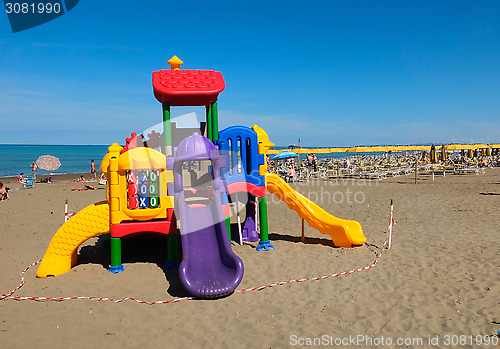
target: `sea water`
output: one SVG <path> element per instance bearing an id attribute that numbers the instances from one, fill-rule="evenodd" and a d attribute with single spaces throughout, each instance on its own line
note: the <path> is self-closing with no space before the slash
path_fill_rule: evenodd
<path id="1" fill-rule="evenodd" d="M 26 175 L 32 174 L 32 170 L 30 166 L 40 155 L 52 155 L 60 159 L 61 165 L 57 170 L 48 172 L 44 170 L 38 169 L 37 175 L 43 175 L 73 173 L 81 173 L 90 172 L 91 158 L 95 160 L 97 170 L 99 170 L 100 163 L 107 152 L 108 145 L 34 145 L 12 144 L 0 144 L 0 177 L 6 177 L 17 176 L 22 172 Z M 317 154 L 319 160 L 332 157 L 330 152 L 325 154 Z M 333 153 L 334 159 L 345 158 L 346 153 Z M 274 149 L 283 150 L 289 150 L 285 147 L 274 147 Z M 360 153 L 359 155 L 373 155 L 373 153 Z M 301 157 L 304 161 L 307 154 L 302 154 Z M 271 159 L 275 154 L 271 154 Z"/>
<path id="2" fill-rule="evenodd" d="M 107 152 L 108 145 L 34 145 L 12 144 L 0 144 L 0 177 L 17 176 L 22 172 L 26 175 L 32 174 L 32 170 L 30 166 L 32 162 L 37 160 L 40 155 L 52 155 L 60 159 L 61 165 L 57 170 L 53 171 L 38 170 L 37 175 L 43 175 L 73 173 L 81 173 L 90 172 L 91 166 L 91 158 L 95 161 L 97 170 L 99 170 L 100 163 Z"/>

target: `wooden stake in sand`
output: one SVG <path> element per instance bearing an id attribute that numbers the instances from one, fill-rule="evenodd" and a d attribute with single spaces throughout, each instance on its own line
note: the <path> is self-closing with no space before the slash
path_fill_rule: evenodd
<path id="1" fill-rule="evenodd" d="M 65 202 L 65 213 L 64 211 L 65 215 L 65 223 L 68 219 L 67 215 L 68 213 L 68 199 L 66 199 Z"/>
<path id="2" fill-rule="evenodd" d="M 417 184 L 418 168 L 418 159 L 416 159 L 415 164 L 415 171 L 414 169 L 415 175 L 415 184 Z"/>
<path id="3" fill-rule="evenodd" d="M 76 213 L 68 213 L 68 199 L 66 199 L 65 202 L 65 210 L 64 219 L 65 217 L 64 221 L 65 223 Z"/>
<path id="4" fill-rule="evenodd" d="M 389 230 L 388 247 L 387 249 L 390 249 L 391 247 L 392 234 L 393 218 L 393 201 L 391 198 L 390 207 L 390 212 L 389 219 L 390 217 Z"/>
<path id="5" fill-rule="evenodd" d="M 305 242 L 305 223 L 303 218 L 302 221 L 302 229 L 301 240 L 304 244 Z"/>

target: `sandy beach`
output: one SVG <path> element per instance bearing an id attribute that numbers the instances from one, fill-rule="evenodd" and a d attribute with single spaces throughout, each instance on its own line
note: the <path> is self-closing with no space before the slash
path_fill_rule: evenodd
<path id="1" fill-rule="evenodd" d="M 0 340 L 2 348 L 91 348 L 95 347 L 188 348 L 282 348 L 306 346 L 409 348 L 484 348 L 486 339 L 493 341 L 500 326 L 500 277 L 498 271 L 498 234 L 500 219 L 500 168 L 493 168 L 480 175 L 421 176 L 415 186 L 412 175 L 379 181 L 353 180 L 339 182 L 318 180 L 293 184 L 295 189 L 314 200 L 327 211 L 338 217 L 360 221 L 368 241 L 365 245 L 351 248 L 335 248 L 329 238 L 306 225 L 306 244 L 300 241 L 301 221 L 296 213 L 269 195 L 269 218 L 270 240 L 277 249 L 267 252 L 256 252 L 254 243 L 232 246 L 235 253 L 242 258 L 245 268 L 244 278 L 238 290 L 282 281 L 334 274 L 371 265 L 381 250 L 387 231 L 390 199 L 394 200 L 394 231 L 391 250 L 386 250 L 374 268 L 339 277 L 282 285 L 251 292 L 237 293 L 218 300 L 192 300 L 160 305 L 145 305 L 130 301 L 119 303 L 90 300 L 46 301 L 20 301 L 5 299 L 0 301 Z M 190 295 L 181 288 L 176 271 L 164 272 L 161 268 L 166 259 L 159 238 L 127 241 L 129 257 L 124 257 L 125 272 L 114 275 L 106 271 L 110 261 L 108 235 L 88 240 L 80 249 L 78 264 L 69 272 L 54 278 L 39 279 L 35 276 L 37 267 L 30 269 L 25 276 L 26 284 L 14 295 L 53 297 L 89 296 L 117 299 L 128 297 L 149 301 L 167 300 Z M 63 183 L 80 175 L 54 176 L 55 184 L 37 183 L 34 188 L 10 191 L 10 200 L 0 202 L 1 219 L 0 224 L 0 293 L 8 293 L 20 283 L 20 272 L 30 264 L 42 258 L 52 237 L 64 221 L 64 201 L 69 200 L 69 212 L 76 212 L 91 204 L 105 199 L 106 190 L 70 191 L 86 183 Z M 19 188 L 20 184 L 6 184 L 12 188 Z"/>

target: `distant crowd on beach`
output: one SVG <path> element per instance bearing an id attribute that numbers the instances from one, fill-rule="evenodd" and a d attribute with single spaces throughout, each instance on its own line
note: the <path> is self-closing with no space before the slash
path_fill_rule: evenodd
<path id="1" fill-rule="evenodd" d="M 475 168 L 483 169 L 487 167 L 500 166 L 500 154 L 498 149 L 494 149 L 487 155 L 479 151 L 471 152 L 447 153 L 442 150 L 438 152 L 434 149 L 430 151 L 397 153 L 387 152 L 378 156 L 364 155 L 359 154 L 338 159 L 332 158 L 326 158 L 319 160 L 317 155 L 312 153 L 307 154 L 304 160 L 303 156 L 290 154 L 290 157 L 272 160 L 272 156 L 268 156 L 268 164 L 269 172 L 277 174 L 288 182 L 302 181 L 314 178 L 321 178 L 338 177 L 342 175 L 350 177 L 355 176 L 363 178 L 385 179 L 387 175 L 396 176 L 402 173 L 406 174 L 413 173 L 417 167 L 421 171 L 436 170 L 446 171 L 451 170 L 455 173 L 469 173 L 478 171 L 466 171 L 460 169 Z"/>
<path id="2" fill-rule="evenodd" d="M 17 177 L 17 181 L 9 182 L 7 183 L 17 183 L 21 184 L 26 188 L 32 187 L 36 183 L 53 183 L 53 177 L 49 176 L 45 178 L 37 180 L 37 175 L 39 167 L 36 162 L 37 161 L 32 161 L 29 167 L 31 168 L 32 175 L 26 175 L 22 171 Z M 84 175 L 67 182 L 67 183 L 93 182 L 97 181 L 97 173 L 95 161 L 92 158 L 89 175 L 90 178 L 87 180 Z M 0 182 L 0 202 L 9 198 L 8 193 L 11 189 L 2 182 Z M 102 185 L 106 185 L 107 181 L 105 173 L 101 173 L 98 182 Z"/>

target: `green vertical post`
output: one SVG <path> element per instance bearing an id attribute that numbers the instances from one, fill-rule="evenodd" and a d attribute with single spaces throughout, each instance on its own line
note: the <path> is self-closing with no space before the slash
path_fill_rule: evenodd
<path id="1" fill-rule="evenodd" d="M 269 240 L 268 229 L 268 225 L 267 202 L 267 198 L 263 196 L 260 200 L 259 206 L 260 224 L 260 240 L 258 245 L 255 250 L 259 251 L 263 250 L 268 252 L 270 248 L 274 249 L 274 247 Z"/>
<path id="2" fill-rule="evenodd" d="M 172 144 L 171 125 L 170 118 L 171 120 L 170 107 L 170 103 L 168 102 L 164 102 L 162 103 L 163 113 L 164 138 L 166 151 L 165 155 L 167 156 L 171 156 L 172 154 L 172 150 L 171 148 Z"/>
<path id="3" fill-rule="evenodd" d="M 261 197 L 263 198 L 260 198 L 259 208 L 260 220 L 260 240 L 263 242 L 269 241 L 268 230 L 268 224 L 267 203 L 267 198 L 265 197 Z"/>
<path id="4" fill-rule="evenodd" d="M 121 238 L 111 237 L 110 248 L 111 246 L 111 267 L 119 267 L 122 265 L 121 258 Z"/>
<path id="5" fill-rule="evenodd" d="M 170 263 L 175 263 L 178 261 L 177 250 L 177 239 L 178 235 L 176 232 L 175 234 L 171 234 L 167 235 L 167 262 Z"/>
<path id="6" fill-rule="evenodd" d="M 213 141 L 212 136 L 212 111 L 211 106 L 207 106 L 206 109 L 206 113 L 207 131 L 207 138 Z"/>
<path id="7" fill-rule="evenodd" d="M 217 102 L 213 102 L 212 105 L 211 110 L 212 108 L 211 116 L 212 114 L 212 141 L 214 141 L 218 139 L 218 117 Z"/>
<path id="8" fill-rule="evenodd" d="M 171 123 L 170 102 L 162 102 L 163 113 L 164 133 L 165 149 L 166 147 L 165 156 L 169 157 L 173 156 L 172 151 L 172 136 Z M 167 265 L 171 265 L 177 263 L 178 260 L 177 255 L 177 233 L 173 234 L 169 234 L 167 237 Z"/>
<path id="9" fill-rule="evenodd" d="M 230 217 L 226 217 L 225 220 L 225 222 L 228 234 L 229 239 L 229 243 L 231 243 L 231 230 Z"/>

